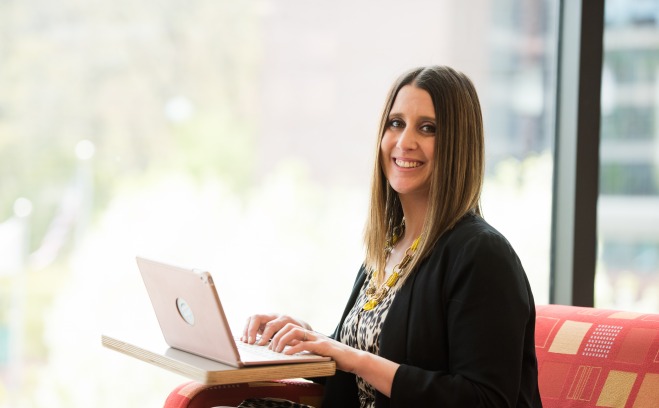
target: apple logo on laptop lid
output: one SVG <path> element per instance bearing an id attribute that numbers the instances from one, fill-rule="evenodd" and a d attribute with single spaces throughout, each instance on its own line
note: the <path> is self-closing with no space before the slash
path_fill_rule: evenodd
<path id="1" fill-rule="evenodd" d="M 195 321 L 194 315 L 191 309 L 188 304 L 185 300 L 181 298 L 177 298 L 176 301 L 177 308 L 181 317 L 190 325 L 194 325 Z"/>

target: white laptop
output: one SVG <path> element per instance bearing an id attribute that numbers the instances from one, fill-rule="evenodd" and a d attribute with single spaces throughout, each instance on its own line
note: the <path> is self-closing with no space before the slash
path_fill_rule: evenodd
<path id="1" fill-rule="evenodd" d="M 170 347 L 178 349 L 236 367 L 276 364 L 329 361 L 329 357 L 320 356 L 310 353 L 300 353 L 289 355 L 272 351 L 265 346 L 250 345 L 236 339 L 232 334 L 210 273 L 203 271 L 178 267 L 137 257 L 137 263 L 151 301 L 165 340 Z"/>

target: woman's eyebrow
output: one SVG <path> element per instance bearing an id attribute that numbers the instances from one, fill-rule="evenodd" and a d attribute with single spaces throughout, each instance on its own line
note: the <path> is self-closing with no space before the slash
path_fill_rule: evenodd
<path id="1" fill-rule="evenodd" d="M 394 117 L 407 118 L 404 114 L 399 112 L 391 111 L 388 116 L 388 119 Z M 433 116 L 421 116 L 417 118 L 421 121 L 427 121 L 436 122 L 436 118 Z"/>

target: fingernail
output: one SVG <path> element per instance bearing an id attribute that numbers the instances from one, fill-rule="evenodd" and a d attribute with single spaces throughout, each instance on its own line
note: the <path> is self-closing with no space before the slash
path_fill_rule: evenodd
<path id="1" fill-rule="evenodd" d="M 250 343 L 252 343 L 252 338 L 250 335 L 248 338 L 248 343 L 252 344 Z"/>

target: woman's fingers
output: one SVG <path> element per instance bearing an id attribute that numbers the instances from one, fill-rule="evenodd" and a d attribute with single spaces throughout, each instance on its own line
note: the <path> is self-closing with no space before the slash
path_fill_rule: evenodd
<path id="1" fill-rule="evenodd" d="M 282 317 L 278 317 L 277 319 L 272 320 L 265 324 L 261 333 L 261 337 L 258 343 L 260 345 L 264 345 L 268 343 L 279 330 L 283 327 L 284 323 Z"/>
<path id="2" fill-rule="evenodd" d="M 292 330 L 285 336 L 284 335 L 277 347 L 278 351 L 288 354 L 293 354 L 306 351 L 320 355 L 330 357 L 335 361 L 337 369 L 349 372 L 354 372 L 358 364 L 359 353 L 363 353 L 351 347 L 316 332 L 302 329 Z M 288 339 L 288 343 L 284 344 Z"/>
<path id="3" fill-rule="evenodd" d="M 262 334 L 266 328 L 267 324 L 273 320 L 277 318 L 277 315 L 253 315 L 248 318 L 242 335 L 241 340 L 250 344 L 255 344 L 258 334 Z"/>
<path id="4" fill-rule="evenodd" d="M 317 339 L 318 334 L 313 331 L 291 323 L 287 323 L 272 339 L 270 346 L 270 348 L 278 352 L 283 352 L 286 346 L 296 346 L 301 343 L 313 341 Z M 304 350 L 301 347 L 298 351 Z"/>
<path id="5" fill-rule="evenodd" d="M 257 335 L 260 334 L 259 345 L 265 345 L 284 328 L 290 325 L 292 327 L 302 327 L 309 328 L 310 326 L 302 321 L 293 318 L 289 316 L 276 314 L 261 314 L 248 317 L 241 340 L 250 344 L 257 343 Z"/>

